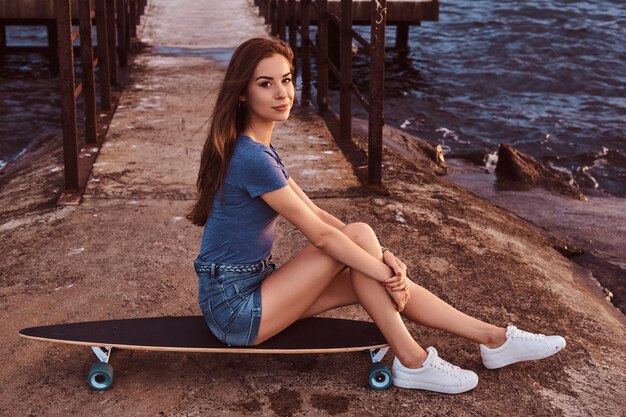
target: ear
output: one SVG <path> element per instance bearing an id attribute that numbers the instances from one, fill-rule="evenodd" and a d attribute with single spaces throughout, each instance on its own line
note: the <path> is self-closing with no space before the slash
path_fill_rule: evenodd
<path id="1" fill-rule="evenodd" d="M 246 99 L 245 95 L 240 95 L 239 100 L 241 102 L 245 102 L 246 100 Z"/>

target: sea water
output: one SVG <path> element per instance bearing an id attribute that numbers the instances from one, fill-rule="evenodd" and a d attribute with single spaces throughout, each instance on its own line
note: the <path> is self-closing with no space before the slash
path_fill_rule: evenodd
<path id="1" fill-rule="evenodd" d="M 508 143 L 555 168 L 573 173 L 585 186 L 626 198 L 626 2 L 551 0 L 528 2 L 509 0 L 460 0 L 454 2 L 440 1 L 440 20 L 410 28 L 409 52 L 388 51 L 386 60 L 385 83 L 385 122 L 434 143 L 441 144 L 449 156 L 494 153 L 500 143 Z M 45 58 L 38 54 L 7 55 L 0 63 L 0 166 L 21 154 L 39 135 L 60 131 L 59 78 L 51 75 Z M 46 44 L 45 27 L 8 27 L 9 44 Z M 354 75 L 356 84 L 366 92 L 369 76 L 369 58 L 359 50 L 354 57 Z M 395 28 L 390 26 L 387 31 L 387 45 L 395 44 Z M 367 118 L 366 113 L 356 103 L 353 107 L 355 116 Z M 359 31 L 368 39 L 368 27 L 359 27 Z"/>

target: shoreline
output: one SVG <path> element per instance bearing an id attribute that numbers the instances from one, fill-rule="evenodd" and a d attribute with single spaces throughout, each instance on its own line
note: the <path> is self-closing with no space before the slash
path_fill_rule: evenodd
<path id="1" fill-rule="evenodd" d="M 569 243 L 571 253 L 567 257 L 580 266 L 590 271 L 592 279 L 596 280 L 603 288 L 608 300 L 620 310 L 622 314 L 626 314 L 626 243 L 623 238 L 626 234 L 626 226 L 623 215 L 626 211 L 626 199 L 610 196 L 587 195 L 588 201 L 580 201 L 572 198 L 568 198 L 537 188 L 521 191 L 500 190 L 497 186 L 495 174 L 487 173 L 485 169 L 459 158 L 446 159 L 450 172 L 445 176 L 448 180 L 496 206 L 505 210 L 542 229 L 551 236 Z"/>
<path id="2" fill-rule="evenodd" d="M 62 137 L 54 134 L 39 137 L 35 144 L 19 158 L 6 165 L 0 172 L 0 232 L 4 232 L 13 228 L 29 224 L 42 218 L 45 213 L 54 212 L 57 208 L 56 203 L 64 186 L 63 154 Z"/>
<path id="3" fill-rule="evenodd" d="M 53 132 L 40 135 L 35 139 L 15 157 L 5 162 L 0 171 L 0 188 L 15 175 L 32 164 L 37 159 L 56 150 L 62 146 L 62 132 Z"/>
<path id="4" fill-rule="evenodd" d="M 430 166 L 432 172 L 496 207 L 500 208 L 540 229 L 551 241 L 552 246 L 578 265 L 587 271 L 591 281 L 600 286 L 607 300 L 626 316 L 626 242 L 619 236 L 626 236 L 626 223 L 623 215 L 626 211 L 626 199 L 613 196 L 586 195 L 588 202 L 565 197 L 539 188 L 527 190 L 502 190 L 497 188 L 495 174 L 463 158 L 456 157 L 444 160 L 448 169 L 442 170 L 420 148 L 419 142 L 426 142 L 395 127 L 384 125 L 384 145 L 397 153 L 406 160 L 422 169 Z M 354 117 L 353 122 L 357 136 L 366 136 L 368 122 Z M 367 143 L 361 137 L 359 145 L 362 149 L 366 149 Z"/>

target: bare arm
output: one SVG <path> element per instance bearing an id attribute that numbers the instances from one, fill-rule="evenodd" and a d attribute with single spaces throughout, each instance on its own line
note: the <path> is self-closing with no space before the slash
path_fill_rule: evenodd
<path id="1" fill-rule="evenodd" d="M 345 226 L 345 223 L 344 223 L 337 218 L 331 214 L 321 209 L 319 214 L 318 212 L 318 216 L 326 223 L 338 229 L 340 229 Z"/>
<path id="2" fill-rule="evenodd" d="M 331 214 L 316 206 L 292 178 L 291 176 L 288 181 L 291 187 L 294 191 L 305 203 L 318 217 L 326 223 L 338 229 L 343 228 L 346 224 Z"/>
<path id="3" fill-rule="evenodd" d="M 302 232 L 311 243 L 325 253 L 372 278 L 381 282 L 395 275 L 393 270 L 383 262 L 374 257 L 355 243 L 341 231 L 332 225 L 325 222 L 314 210 L 309 203 L 298 195 L 292 186 L 286 186 L 277 190 L 261 195 L 262 199 L 277 212 Z"/>

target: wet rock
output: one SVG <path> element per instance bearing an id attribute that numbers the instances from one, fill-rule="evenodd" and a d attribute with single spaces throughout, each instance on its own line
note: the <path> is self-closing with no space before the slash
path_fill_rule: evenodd
<path id="1" fill-rule="evenodd" d="M 575 186 L 571 185 L 572 178 L 568 174 L 557 171 L 540 163 L 532 157 L 521 152 L 509 145 L 505 144 L 500 144 L 498 152 L 498 160 L 495 171 L 499 187 L 506 189 L 527 189 L 538 187 L 566 196 L 582 200 L 587 199 Z"/>
<path id="2" fill-rule="evenodd" d="M 432 145 L 424 140 L 401 133 L 403 134 L 385 136 L 385 144 L 391 148 L 399 152 L 403 155 L 409 153 L 411 161 L 418 161 L 423 166 L 429 167 L 436 175 L 445 175 L 447 171 L 442 145 Z"/>
<path id="3" fill-rule="evenodd" d="M 582 167 L 578 167 L 573 173 L 573 177 L 577 185 L 584 188 L 597 189 L 600 187 L 597 181 L 593 176 L 588 166 L 584 166 Z"/>
<path id="4" fill-rule="evenodd" d="M 383 129 L 383 142 L 385 146 L 401 155 L 402 157 L 411 162 L 418 168 L 435 174 L 440 176 L 446 174 L 447 172 L 443 148 L 439 145 L 433 145 L 422 139 L 408 134 L 400 129 L 385 125 Z M 357 145 L 362 149 L 367 149 L 368 121 L 355 118 L 353 120 L 353 130 L 356 136 L 361 136 L 356 138 Z"/>
<path id="5" fill-rule="evenodd" d="M 470 162 L 475 165 L 481 166 L 485 166 L 485 153 L 481 151 L 472 151 L 474 152 L 458 153 L 452 153 L 448 154 L 448 158 L 457 158 L 465 160 Z"/>
<path id="6" fill-rule="evenodd" d="M 612 263 L 589 252 L 586 252 L 579 256 L 572 258 L 577 264 L 591 271 L 594 277 L 601 286 L 606 299 L 618 308 L 624 314 L 626 314 L 626 280 L 623 279 L 626 277 L 626 268 L 616 263 Z"/>
<path id="7" fill-rule="evenodd" d="M 547 243 L 564 256 L 570 258 L 580 255 L 586 252 L 582 248 L 578 247 L 567 241 L 560 238 L 554 236 L 550 236 L 547 240 Z"/>
<path id="8" fill-rule="evenodd" d="M 474 165 L 479 166 L 484 168 L 485 172 L 492 174 L 494 173 L 497 162 L 498 156 L 498 152 L 487 153 L 480 151 L 471 151 L 473 152 L 461 153 L 449 153 L 448 156 L 449 159 L 459 159 L 470 162 Z"/>
<path id="9" fill-rule="evenodd" d="M 487 173 L 492 174 L 494 173 L 497 165 L 498 159 L 498 153 L 496 152 L 492 152 L 494 153 L 489 153 L 484 155 L 483 160 L 483 166 L 484 166 Z"/>
<path id="10" fill-rule="evenodd" d="M 408 147 L 412 145 L 417 145 L 417 147 L 422 153 L 428 157 L 441 169 L 445 172 L 446 168 L 444 153 L 442 146 L 438 144 L 434 146 L 427 142 L 421 139 L 417 138 L 409 138 L 405 135 L 402 136 L 403 144 Z"/>

